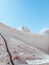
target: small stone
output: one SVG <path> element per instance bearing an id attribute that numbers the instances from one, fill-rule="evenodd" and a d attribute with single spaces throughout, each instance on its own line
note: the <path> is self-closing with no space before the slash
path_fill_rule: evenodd
<path id="1" fill-rule="evenodd" d="M 17 54 L 12 57 L 13 60 L 18 59 L 19 59 L 19 54 L 18 56 Z"/>
<path id="2" fill-rule="evenodd" d="M 10 62 L 7 62 L 7 64 L 10 64 Z"/>

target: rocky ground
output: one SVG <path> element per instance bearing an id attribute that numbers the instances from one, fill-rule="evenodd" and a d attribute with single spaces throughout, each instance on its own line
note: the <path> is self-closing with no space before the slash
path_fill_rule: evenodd
<path id="1" fill-rule="evenodd" d="M 41 64 L 41 65 L 43 64 L 46 65 L 46 64 L 49 65 L 49 54 L 45 52 L 43 50 L 39 50 L 38 48 L 35 47 L 36 47 L 30 44 L 31 43 L 31 41 L 29 42 L 29 39 L 28 39 L 28 42 L 27 41 L 25 41 L 26 39 L 25 35 L 30 34 L 30 32 L 29 33 L 27 32 L 27 34 L 18 30 L 16 31 L 16 30 L 11 28 L 3 24 L 0 24 L 0 65 L 19 65 L 20 64 L 22 65 L 22 64 L 26 64 L 29 65 L 30 64 L 30 65 L 32 64 L 32 65 L 38 65 Z M 45 38 L 43 38 L 43 40 L 46 39 L 48 40 L 46 37 Z M 25 39 L 25 40 L 24 39 Z M 31 39 L 30 40 L 31 40 Z M 36 40 L 35 40 L 36 41 Z M 40 42 L 40 41 L 39 41 Z M 44 42 L 43 42 L 44 43 Z M 42 48 L 43 48 L 43 47 Z M 46 50 L 46 49 L 45 50 Z"/>

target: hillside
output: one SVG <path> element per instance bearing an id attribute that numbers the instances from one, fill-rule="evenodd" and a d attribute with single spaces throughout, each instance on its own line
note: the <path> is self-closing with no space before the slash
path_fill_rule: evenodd
<path id="1" fill-rule="evenodd" d="M 21 64 L 34 64 L 32 65 L 37 64 L 45 64 L 49 63 L 49 54 L 48 56 L 49 50 L 49 36 L 47 36 L 39 34 L 34 34 L 29 31 L 29 29 L 27 30 L 28 29 L 24 29 L 28 31 L 27 32 L 23 32 L 23 31 L 17 29 L 17 30 L 10 27 L 1 23 L 0 24 L 0 42 L 1 40 L 0 45 L 0 58 L 1 56 L 0 61 L 0 65 L 14 65 L 18 64 L 16 65 Z"/>

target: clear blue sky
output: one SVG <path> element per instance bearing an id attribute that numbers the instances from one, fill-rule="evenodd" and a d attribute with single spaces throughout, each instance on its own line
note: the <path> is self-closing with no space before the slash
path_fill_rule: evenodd
<path id="1" fill-rule="evenodd" d="M 42 29 L 45 28 L 49 28 L 49 0 L 0 0 L 0 22 L 4 23 L 14 28 L 18 28 L 18 27 L 23 25 L 29 27 L 27 28 L 31 28 L 29 29 L 34 33 L 38 32 Z"/>

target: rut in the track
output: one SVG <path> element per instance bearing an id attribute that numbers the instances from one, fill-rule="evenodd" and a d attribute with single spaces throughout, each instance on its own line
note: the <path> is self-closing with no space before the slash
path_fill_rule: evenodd
<path id="1" fill-rule="evenodd" d="M 6 49 L 9 55 L 11 64 L 14 65 L 13 60 L 12 62 L 12 57 L 9 51 L 8 46 L 6 40 L 2 34 L 0 32 L 0 35 L 3 39 L 5 43 Z"/>

